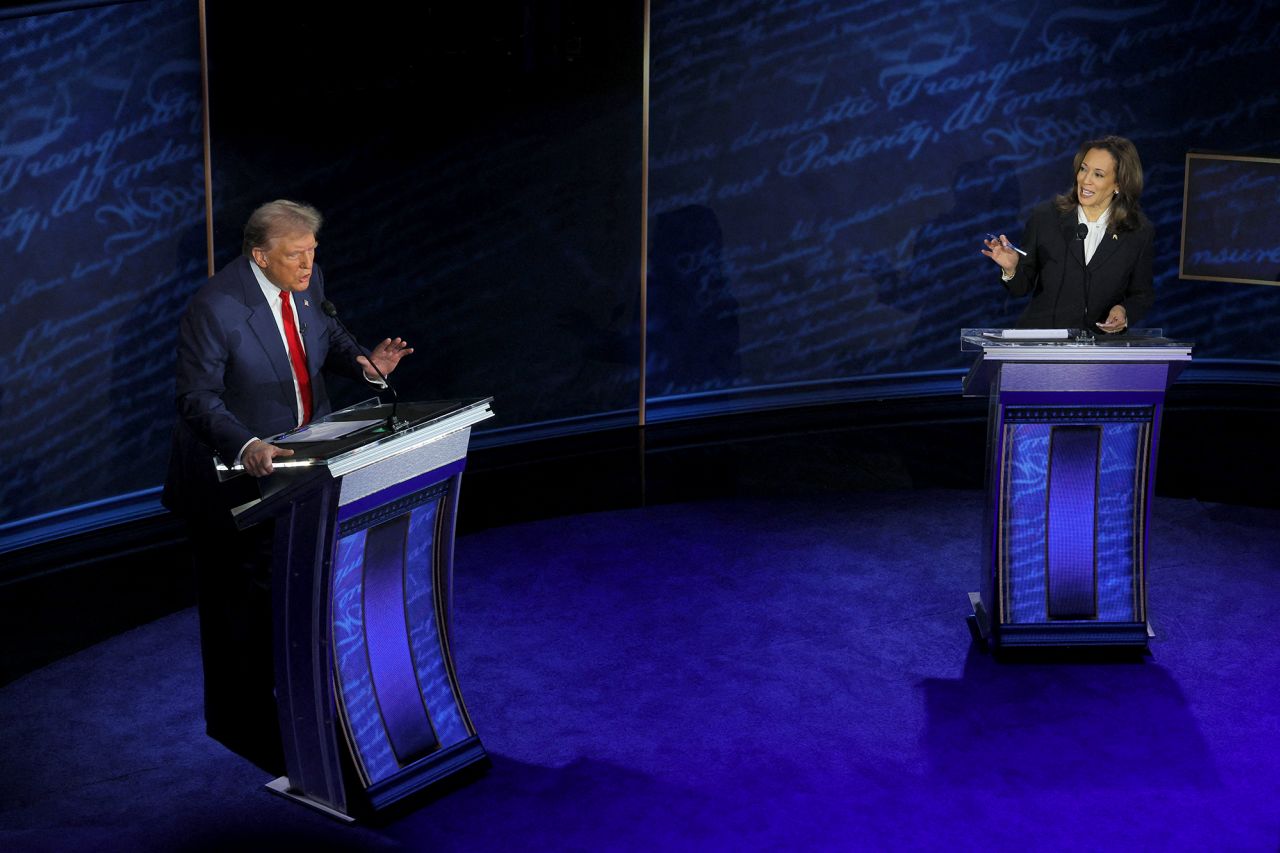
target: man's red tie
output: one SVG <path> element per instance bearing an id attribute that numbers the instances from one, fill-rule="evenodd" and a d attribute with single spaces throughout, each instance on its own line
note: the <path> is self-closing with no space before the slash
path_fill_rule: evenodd
<path id="1" fill-rule="evenodd" d="M 282 302 L 282 315 L 289 356 L 298 386 L 303 410 L 301 424 L 307 424 L 312 418 L 312 398 L 309 374 L 303 349 L 292 309 L 289 291 L 281 290 L 280 295 Z"/>

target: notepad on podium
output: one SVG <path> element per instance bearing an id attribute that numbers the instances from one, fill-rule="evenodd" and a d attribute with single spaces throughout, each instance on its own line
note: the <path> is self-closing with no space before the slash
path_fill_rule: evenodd
<path id="1" fill-rule="evenodd" d="M 1003 329 L 983 334 L 988 337 L 1007 340 L 1067 340 L 1070 336 L 1070 331 L 1066 329 Z"/>

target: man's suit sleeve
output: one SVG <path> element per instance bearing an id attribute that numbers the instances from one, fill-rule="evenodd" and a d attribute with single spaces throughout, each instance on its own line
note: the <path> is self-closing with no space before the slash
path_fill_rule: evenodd
<path id="1" fill-rule="evenodd" d="M 209 296 L 202 295 L 195 298 L 181 320 L 178 344 L 177 373 L 177 402 L 178 414 L 203 442 L 214 448 L 223 461 L 230 464 L 254 434 L 229 411 L 223 400 L 227 364 L 229 356 L 228 330 L 219 314 L 212 309 Z"/>

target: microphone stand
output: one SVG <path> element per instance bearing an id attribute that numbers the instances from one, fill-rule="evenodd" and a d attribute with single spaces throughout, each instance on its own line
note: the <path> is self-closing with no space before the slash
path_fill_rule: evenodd
<path id="1" fill-rule="evenodd" d="M 1088 226 L 1082 223 L 1078 223 L 1075 234 L 1076 238 L 1081 241 L 1082 251 L 1082 264 L 1084 296 L 1084 303 L 1082 311 L 1082 325 L 1076 338 L 1077 343 L 1093 343 L 1096 339 L 1089 325 L 1090 274 L 1087 263 L 1083 258 L 1084 250 L 1084 241 L 1088 234 Z"/>
<path id="2" fill-rule="evenodd" d="M 1086 263 L 1083 271 L 1084 275 L 1084 288 L 1085 302 L 1082 314 L 1082 326 L 1076 340 L 1082 343 L 1086 342 L 1091 343 L 1096 341 L 1096 337 L 1089 325 L 1089 319 L 1088 305 L 1090 286 L 1090 274 Z"/>
<path id="3" fill-rule="evenodd" d="M 393 397 L 391 412 L 386 420 L 387 426 L 393 433 L 407 426 L 408 422 L 397 417 L 398 394 L 392 385 L 373 360 L 371 353 L 363 347 L 340 319 L 335 305 L 327 299 L 321 303 L 322 311 L 329 317 L 334 320 L 360 353 L 364 355 L 369 364 L 381 380 L 385 388 L 390 391 Z"/>

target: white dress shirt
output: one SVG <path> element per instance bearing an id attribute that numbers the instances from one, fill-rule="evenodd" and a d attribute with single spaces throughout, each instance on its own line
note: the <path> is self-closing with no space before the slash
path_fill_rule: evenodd
<path id="1" fill-rule="evenodd" d="M 1087 226 L 1088 233 L 1084 240 L 1085 263 L 1088 264 L 1105 235 L 1110 215 L 1110 206 L 1101 214 L 1096 222 L 1089 222 L 1082 206 L 1077 205 L 1078 222 Z"/>
<path id="2" fill-rule="evenodd" d="M 283 291 L 270 281 L 258 265 L 251 262 L 250 267 L 261 289 L 273 316 L 286 353 L 289 349 L 282 310 L 282 301 L 279 294 Z M 296 411 L 300 414 L 297 426 L 301 425 L 302 401 L 298 377 L 291 371 L 295 396 Z M 305 345 L 302 341 L 302 330 L 297 304 L 293 308 L 295 320 L 298 324 L 299 341 L 305 354 Z M 300 296 L 305 300 L 305 293 L 291 295 L 291 301 Z"/>
<path id="3" fill-rule="evenodd" d="M 257 264 L 251 262 L 250 267 L 269 307 L 280 335 L 285 351 L 288 352 L 288 340 L 285 333 L 282 303 L 279 295 L 282 290 L 271 282 Z M 299 319 L 299 310 L 296 302 L 300 296 L 306 305 L 307 297 L 305 293 L 291 295 L 295 320 L 298 324 L 299 339 L 305 355 L 305 343 L 302 343 L 302 327 Z M 290 373 L 293 380 L 296 410 L 299 414 L 299 427 L 301 423 L 302 404 L 300 388 L 297 377 L 291 369 Z M 370 378 L 366 371 L 365 380 L 381 389 L 386 387 L 382 380 L 377 378 Z M 240 462 L 245 448 L 259 437 L 254 437 L 244 444 L 237 455 L 236 462 Z"/>

